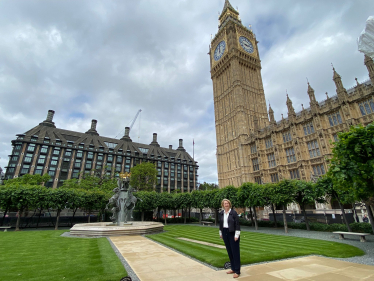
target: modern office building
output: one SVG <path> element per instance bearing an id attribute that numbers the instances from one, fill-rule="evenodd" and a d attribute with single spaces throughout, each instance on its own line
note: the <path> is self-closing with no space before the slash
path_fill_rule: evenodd
<path id="1" fill-rule="evenodd" d="M 183 140 L 179 138 L 179 147 L 175 150 L 171 145 L 167 148 L 161 147 L 157 141 L 157 134 L 153 133 L 153 140 L 149 145 L 133 142 L 129 135 L 130 130 L 128 126 L 122 139 L 117 139 L 100 136 L 96 129 L 97 121 L 92 119 L 91 127 L 87 132 L 83 133 L 56 128 L 53 121 L 54 111 L 49 109 L 46 120 L 23 134 L 18 134 L 16 139 L 12 141 L 13 148 L 5 174 L 6 179 L 16 178 L 25 174 L 38 174 L 43 175 L 47 173 L 51 176 L 51 180 L 45 185 L 55 188 L 61 186 L 66 179 L 81 177 L 84 172 L 91 173 L 96 170 L 116 178 L 120 172 L 130 172 L 130 168 L 145 161 L 155 162 L 158 172 L 155 190 L 159 192 L 189 192 L 195 189 L 198 181 L 198 164 L 186 151 L 183 146 Z"/>
<path id="2" fill-rule="evenodd" d="M 211 75 L 213 85 L 217 150 L 217 159 L 219 186 L 224 187 L 228 185 L 240 186 L 243 182 L 255 182 L 259 183 L 276 182 L 282 179 L 297 179 L 310 180 L 312 175 L 318 176 L 326 173 L 334 144 L 337 139 L 337 133 L 348 130 L 350 126 L 358 124 L 366 125 L 374 120 L 374 103 L 373 99 L 374 91 L 374 62 L 370 57 L 365 56 L 364 63 L 368 70 L 370 79 L 362 83 L 356 82 L 355 86 L 347 90 L 343 85 L 341 77 L 333 67 L 332 78 L 336 87 L 336 95 L 329 97 L 326 92 L 326 100 L 320 102 L 316 100 L 314 91 L 311 85 L 307 84 L 305 94 L 309 96 L 311 106 L 303 108 L 301 112 L 295 112 L 291 99 L 287 96 L 286 105 L 288 109 L 288 116 L 279 121 L 275 121 L 273 109 L 267 110 L 261 74 L 261 62 L 255 34 L 242 24 L 238 12 L 226 0 L 219 21 L 218 32 L 212 40 L 209 53 L 210 57 Z"/>

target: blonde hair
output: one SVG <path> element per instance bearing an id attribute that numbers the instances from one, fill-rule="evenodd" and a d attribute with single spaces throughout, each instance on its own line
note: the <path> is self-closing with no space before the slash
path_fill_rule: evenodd
<path id="1" fill-rule="evenodd" d="M 224 208 L 224 203 L 226 200 L 229 204 L 231 209 L 232 205 L 230 201 L 231 200 L 225 199 L 223 199 L 221 203 L 222 208 Z"/>

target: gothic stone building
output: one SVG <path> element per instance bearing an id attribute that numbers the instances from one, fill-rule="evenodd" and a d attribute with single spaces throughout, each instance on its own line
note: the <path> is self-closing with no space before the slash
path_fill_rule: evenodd
<path id="1" fill-rule="evenodd" d="M 183 146 L 183 140 L 179 139 L 179 147 L 175 150 L 171 145 L 167 148 L 160 147 L 157 141 L 157 134 L 153 134 L 153 140 L 149 145 L 133 142 L 129 135 L 130 129 L 126 127 L 124 136 L 120 139 L 116 139 L 100 136 L 96 130 L 97 120 L 92 120 L 91 127 L 86 133 L 76 132 L 57 128 L 53 122 L 54 110 L 49 110 L 46 120 L 25 133 L 17 135 L 16 139 L 12 141 L 13 148 L 6 171 L 5 179 L 15 178 L 27 174 L 38 174 L 43 175 L 47 173 L 51 176 L 51 180 L 45 185 L 54 188 L 62 185 L 65 179 L 80 178 L 84 172 L 91 173 L 95 170 L 117 178 L 119 173 L 130 172 L 131 167 L 135 166 L 143 161 L 155 162 L 158 172 L 155 190 L 159 192 L 172 192 L 176 190 L 180 192 L 189 192 L 195 189 L 198 178 L 198 168 L 197 163 L 186 151 Z"/>
<path id="2" fill-rule="evenodd" d="M 261 63 L 255 34 L 249 29 L 242 25 L 238 12 L 226 0 L 223 10 L 219 18 L 219 31 L 212 40 L 209 53 L 213 86 L 217 145 L 217 157 L 219 184 L 222 187 L 229 185 L 239 186 L 245 182 L 255 182 L 259 183 L 276 182 L 282 179 L 297 179 L 310 180 L 312 175 L 318 176 L 326 173 L 333 146 L 339 132 L 348 130 L 350 126 L 358 124 L 366 125 L 374 120 L 374 104 L 373 100 L 374 90 L 374 63 L 370 57 L 365 56 L 364 63 L 368 69 L 370 80 L 360 84 L 356 78 L 356 86 L 348 90 L 344 88 L 340 75 L 333 68 L 333 80 L 336 86 L 336 94 L 319 103 L 316 99 L 313 88 L 308 83 L 307 91 L 310 101 L 310 107 L 296 113 L 289 97 L 287 99 L 288 117 L 277 122 L 274 118 L 274 113 L 269 105 L 269 112 L 266 105 L 261 73 Z"/>

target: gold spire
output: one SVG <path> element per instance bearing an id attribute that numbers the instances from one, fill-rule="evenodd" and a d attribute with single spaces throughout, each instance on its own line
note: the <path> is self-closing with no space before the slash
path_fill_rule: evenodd
<path id="1" fill-rule="evenodd" d="M 222 19 L 226 17 L 226 15 L 232 15 L 236 18 L 238 18 L 239 14 L 238 11 L 235 10 L 230 3 L 229 0 L 225 0 L 225 3 L 221 14 L 219 18 L 220 19 L 222 23 Z"/>

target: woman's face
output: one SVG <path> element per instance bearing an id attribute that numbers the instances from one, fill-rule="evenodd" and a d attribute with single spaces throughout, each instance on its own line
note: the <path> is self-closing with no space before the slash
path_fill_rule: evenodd
<path id="1" fill-rule="evenodd" d="M 224 209 L 229 209 L 230 207 L 230 205 L 228 201 L 224 201 L 223 206 L 224 204 Z"/>

